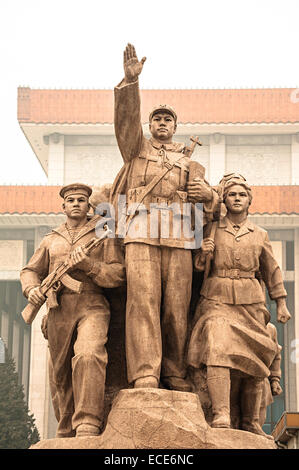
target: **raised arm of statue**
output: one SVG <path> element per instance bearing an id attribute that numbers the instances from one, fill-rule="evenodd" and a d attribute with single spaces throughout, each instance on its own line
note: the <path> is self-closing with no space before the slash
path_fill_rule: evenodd
<path id="1" fill-rule="evenodd" d="M 144 56 L 140 62 L 138 60 L 134 46 L 129 43 L 124 52 L 124 69 L 125 77 L 115 89 L 115 102 L 114 119 L 115 133 L 121 154 L 125 162 L 128 162 L 138 155 L 140 150 L 143 136 L 141 121 L 140 104 L 140 99 L 138 77 L 142 70 L 146 58 Z"/>

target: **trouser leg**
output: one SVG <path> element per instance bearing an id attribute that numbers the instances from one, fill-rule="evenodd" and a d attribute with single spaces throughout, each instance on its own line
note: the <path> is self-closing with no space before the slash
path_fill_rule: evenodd
<path id="1" fill-rule="evenodd" d="M 74 401 L 74 412 L 72 420 L 72 425 L 75 430 L 80 424 L 88 424 L 101 428 L 103 423 L 104 407 L 104 399 L 107 359 L 108 361 L 105 345 L 107 341 L 107 337 L 110 315 L 109 307 L 106 301 L 101 310 L 94 312 L 88 312 L 79 322 L 77 328 L 77 337 L 74 343 L 74 355 L 72 359 L 72 381 Z"/>
<path id="2" fill-rule="evenodd" d="M 49 354 L 48 363 L 48 368 L 49 384 L 52 401 L 53 408 L 54 412 L 57 422 L 59 422 L 60 416 L 59 406 L 59 402 L 57 388 L 55 381 L 54 376 L 53 366 L 51 357 Z"/>
<path id="3" fill-rule="evenodd" d="M 58 422 L 56 433 L 57 438 L 73 437 L 76 434 L 72 428 L 72 418 L 74 411 L 74 406 L 71 371 L 70 367 L 65 367 L 65 372 L 58 381 L 55 375 L 52 356 L 50 355 L 48 363 L 49 383 L 53 407 L 56 418 Z"/>
<path id="4" fill-rule="evenodd" d="M 162 247 L 162 274 L 163 296 L 163 303 L 161 324 L 163 349 L 162 368 L 161 377 L 173 377 L 186 378 L 185 352 L 187 336 L 187 328 L 188 314 L 191 296 L 192 278 L 192 256 L 190 250 L 175 248 Z"/>
<path id="5" fill-rule="evenodd" d="M 49 375 L 49 383 L 54 413 L 58 423 L 56 437 L 74 437 L 75 433 L 72 427 L 72 416 L 74 408 L 73 403 L 73 397 L 72 390 L 71 377 L 66 377 L 66 381 L 63 388 L 56 385 L 55 380 L 53 366 L 51 356 L 49 355 L 48 367 Z"/>
<path id="6" fill-rule="evenodd" d="M 56 406 L 58 405 L 59 412 L 58 417 L 59 417 L 57 430 L 56 433 L 56 437 L 64 438 L 65 437 L 71 437 L 75 435 L 74 431 L 72 427 L 72 418 L 74 411 L 73 391 L 72 386 L 72 382 L 71 371 L 67 370 L 65 373 L 65 378 L 56 384 L 56 394 L 55 398 Z"/>
<path id="7" fill-rule="evenodd" d="M 230 369 L 225 367 L 211 366 L 207 366 L 207 384 L 210 397 L 212 405 L 213 419 L 210 427 L 225 428 L 230 428 Z"/>
<path id="8" fill-rule="evenodd" d="M 128 243 L 126 247 L 127 300 L 126 311 L 126 349 L 128 382 L 130 383 L 142 378 L 149 377 L 155 378 L 159 381 L 160 376 L 162 353 L 161 331 L 160 322 L 161 290 L 161 253 L 159 247 L 138 243 Z"/>
<path id="9" fill-rule="evenodd" d="M 72 383 L 71 358 L 72 354 L 72 341 L 74 333 L 76 313 L 79 295 L 62 295 L 59 300 L 60 307 L 49 310 L 47 327 L 48 335 L 48 343 L 50 355 L 49 368 L 49 379 L 53 405 L 55 414 L 58 422 L 56 437 L 71 437 L 75 434 L 72 428 L 72 417 L 74 410 Z"/>
<path id="10" fill-rule="evenodd" d="M 242 374 L 239 373 L 239 371 L 231 369 L 230 372 L 231 383 L 230 396 L 230 407 L 231 427 L 234 429 L 240 429 L 241 417 L 241 394 Z"/>
<path id="11" fill-rule="evenodd" d="M 254 433 L 272 439 L 272 436 L 266 434 L 262 429 L 260 423 L 260 412 L 262 395 L 263 391 L 264 381 L 251 376 L 250 378 L 244 379 L 241 402 L 242 412 L 242 419 L 241 428 L 246 431 Z"/>

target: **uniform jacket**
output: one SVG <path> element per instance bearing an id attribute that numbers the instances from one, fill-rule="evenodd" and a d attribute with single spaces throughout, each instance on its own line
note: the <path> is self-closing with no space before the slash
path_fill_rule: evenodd
<path id="1" fill-rule="evenodd" d="M 23 293 L 27 298 L 29 290 L 33 287 L 39 286 L 44 278 L 50 273 L 54 271 L 57 266 L 66 260 L 67 256 L 77 247 L 86 243 L 95 236 L 95 227 L 101 216 L 95 216 L 88 221 L 72 241 L 65 224 L 63 224 L 46 235 L 26 266 L 21 271 L 20 276 Z M 107 263 L 103 261 L 107 244 L 113 239 L 106 239 L 102 244 L 91 252 L 90 256 L 93 261 L 93 267 L 88 275 L 83 271 L 78 269 L 71 272 L 69 275 L 75 279 L 83 282 L 83 292 L 96 292 L 101 293 L 101 287 L 111 288 L 120 286 L 124 283 L 125 277 L 124 267 L 116 251 L 114 257 L 112 256 Z M 67 288 L 63 287 L 63 292 L 70 292 Z"/>
<path id="2" fill-rule="evenodd" d="M 282 273 L 273 255 L 272 248 L 266 231 L 246 219 L 237 233 L 234 229 L 229 219 L 225 217 L 218 222 L 215 237 L 215 249 L 209 275 L 202 287 L 201 294 L 205 298 L 231 304 L 251 304 L 265 301 L 265 295 L 261 285 L 257 278 L 242 278 L 242 273 L 252 273 L 255 277 L 259 272 L 269 292 L 270 299 L 276 299 L 287 295 L 283 284 Z M 200 262 L 201 249 L 194 255 L 194 265 L 196 270 L 203 271 L 206 264 Z M 204 228 L 204 237 L 208 237 L 211 229 L 211 223 Z M 225 275 L 230 269 L 230 276 Z M 223 276 L 219 277 L 217 273 Z"/>
<path id="3" fill-rule="evenodd" d="M 168 211 L 166 207 L 176 202 L 182 215 L 184 205 L 187 201 L 186 185 L 188 177 L 190 159 L 185 152 L 185 144 L 174 142 L 166 144 L 161 144 L 152 138 L 148 139 L 144 137 L 141 123 L 140 108 L 140 99 L 138 81 L 128 84 L 121 84 L 115 88 L 115 132 L 120 151 L 125 164 L 118 176 L 112 189 L 112 199 L 118 193 L 126 194 L 128 206 L 137 201 L 141 191 L 148 185 L 157 174 L 161 172 L 167 163 L 175 165 L 166 176 L 157 185 L 145 199 L 143 203 L 145 210 L 149 213 L 152 204 L 165 205 L 166 210 L 160 210 L 161 218 L 167 220 L 168 215 L 170 216 L 169 231 L 169 236 L 163 236 L 160 224 L 158 234 L 153 236 L 148 229 L 141 237 L 130 232 L 130 237 L 125 237 L 125 243 L 131 241 L 138 241 L 149 244 L 177 247 L 184 247 L 184 241 L 189 240 L 188 234 L 181 229 L 181 236 L 174 235 L 173 228 L 173 211 Z M 204 204 L 205 213 L 211 217 L 215 206 L 218 201 L 218 194 L 213 190 L 213 198 L 211 202 Z M 147 223 L 149 229 L 150 219 L 148 214 Z"/>

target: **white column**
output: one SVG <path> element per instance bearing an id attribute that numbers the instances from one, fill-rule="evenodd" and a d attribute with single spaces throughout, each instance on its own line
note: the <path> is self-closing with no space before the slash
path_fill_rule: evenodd
<path id="1" fill-rule="evenodd" d="M 292 136 L 291 157 L 292 161 L 291 166 L 292 172 L 291 170 L 291 175 L 292 181 L 291 179 L 291 184 L 299 184 L 299 133 L 296 134 Z"/>
<path id="2" fill-rule="evenodd" d="M 210 185 L 217 185 L 225 173 L 226 168 L 226 147 L 225 136 L 221 134 L 217 133 L 210 136 Z"/>
<path id="3" fill-rule="evenodd" d="M 47 361 L 47 342 L 44 338 L 41 331 L 41 322 L 42 318 L 46 313 L 46 304 L 44 304 L 37 315 L 31 326 L 31 340 L 30 363 L 29 396 L 28 405 L 29 409 L 34 415 L 35 419 L 35 423 L 38 429 L 41 439 L 46 437 L 45 433 L 47 427 L 47 423 L 45 423 L 45 408 L 47 404 Z M 49 227 L 37 227 L 35 231 L 35 249 L 38 246 L 44 235 L 50 231 Z"/>
<path id="4" fill-rule="evenodd" d="M 64 185 L 64 162 L 65 158 L 64 153 L 64 135 L 56 133 L 54 133 L 49 136 L 48 167 L 48 185 Z"/>
<path id="5" fill-rule="evenodd" d="M 295 344 L 292 350 L 292 357 L 296 362 L 296 386 L 297 404 L 296 411 L 299 411 L 299 230 L 297 227 L 295 230 L 294 244 L 295 262 L 294 270 L 295 274 L 294 297 L 295 303 L 294 307 L 295 323 Z"/>

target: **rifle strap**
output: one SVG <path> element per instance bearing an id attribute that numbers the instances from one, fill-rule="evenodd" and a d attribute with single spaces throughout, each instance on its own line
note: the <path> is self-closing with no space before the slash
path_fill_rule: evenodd
<path id="1" fill-rule="evenodd" d="M 128 216 L 127 223 L 127 231 L 129 227 L 129 225 L 136 214 L 136 211 L 137 213 L 139 207 L 142 203 L 145 198 L 157 185 L 173 168 L 176 164 L 180 162 L 182 159 L 186 157 L 185 153 L 184 155 L 177 160 L 173 163 L 172 164 L 168 163 L 167 164 L 165 169 L 155 176 L 147 186 L 145 186 L 144 190 L 140 196 L 139 200 L 135 202 L 137 203 L 137 205 L 134 212 Z"/>
<path id="2" fill-rule="evenodd" d="M 210 237 L 208 238 L 212 238 L 213 242 L 214 241 L 217 227 L 217 221 L 213 221 L 215 222 L 212 222 L 211 232 L 210 233 Z"/>

